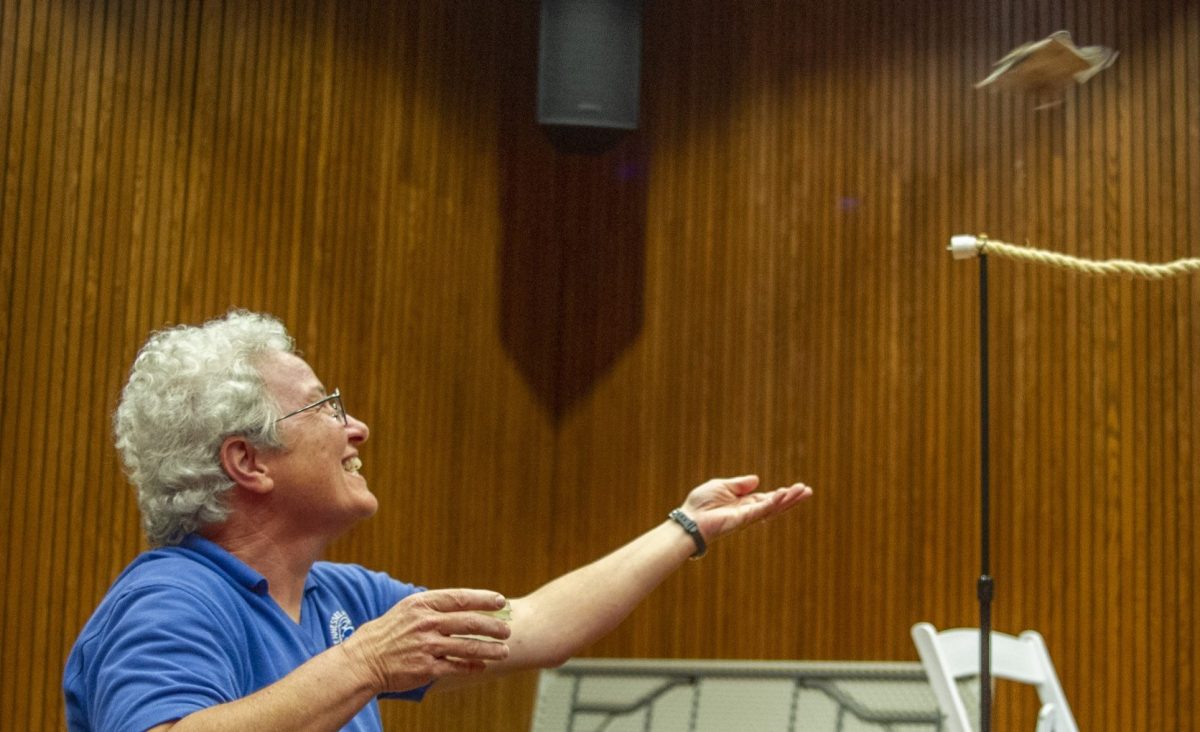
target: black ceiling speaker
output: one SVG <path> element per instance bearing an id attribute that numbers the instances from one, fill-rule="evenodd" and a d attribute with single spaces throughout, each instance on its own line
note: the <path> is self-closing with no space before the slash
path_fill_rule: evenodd
<path id="1" fill-rule="evenodd" d="M 642 0 L 542 0 L 540 24 L 538 90 L 538 120 L 557 147 L 575 152 L 602 152 L 638 125 L 641 48 Z"/>

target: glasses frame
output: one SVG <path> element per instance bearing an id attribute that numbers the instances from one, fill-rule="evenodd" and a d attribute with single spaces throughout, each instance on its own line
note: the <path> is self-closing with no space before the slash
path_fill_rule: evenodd
<path id="1" fill-rule="evenodd" d="M 333 392 L 322 398 L 312 403 L 286 414 L 275 420 L 276 425 L 279 422 L 307 411 L 315 409 L 320 407 L 327 403 L 333 403 L 336 416 L 340 418 L 344 426 L 348 426 L 348 417 L 341 398 L 340 389 L 336 387 Z"/>

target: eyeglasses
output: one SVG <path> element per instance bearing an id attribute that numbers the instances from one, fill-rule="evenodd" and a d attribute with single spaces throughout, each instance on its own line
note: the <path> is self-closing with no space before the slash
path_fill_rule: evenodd
<path id="1" fill-rule="evenodd" d="M 348 426 L 348 418 L 341 399 L 340 389 L 335 389 L 332 393 L 312 403 L 302 407 L 277 419 L 276 423 L 309 410 L 320 408 L 327 404 L 331 407 L 333 415 L 342 421 L 344 426 Z"/>

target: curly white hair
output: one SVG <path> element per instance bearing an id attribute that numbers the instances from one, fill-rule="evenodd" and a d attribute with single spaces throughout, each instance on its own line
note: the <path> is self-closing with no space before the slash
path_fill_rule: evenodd
<path id="1" fill-rule="evenodd" d="M 223 496 L 234 485 L 220 465 L 219 450 L 226 437 L 241 434 L 262 447 L 282 447 L 275 425 L 281 410 L 267 389 L 256 364 L 269 352 L 294 353 L 294 341 L 282 323 L 273 316 L 234 309 L 223 317 L 200 325 L 177 326 L 154 332 L 137 355 L 114 416 L 115 439 L 128 476 L 136 488 L 144 530 L 152 546 L 177 544 L 188 534 L 208 524 L 224 520 L 229 513 Z"/>

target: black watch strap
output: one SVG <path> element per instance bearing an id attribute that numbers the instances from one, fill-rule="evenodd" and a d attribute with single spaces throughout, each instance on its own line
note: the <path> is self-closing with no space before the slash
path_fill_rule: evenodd
<path id="1" fill-rule="evenodd" d="M 690 535 L 696 546 L 696 550 L 691 556 L 692 559 L 698 559 L 705 555 L 707 548 L 705 540 L 698 526 L 695 521 L 680 509 L 677 508 L 670 512 L 669 518 L 677 523 Z"/>

